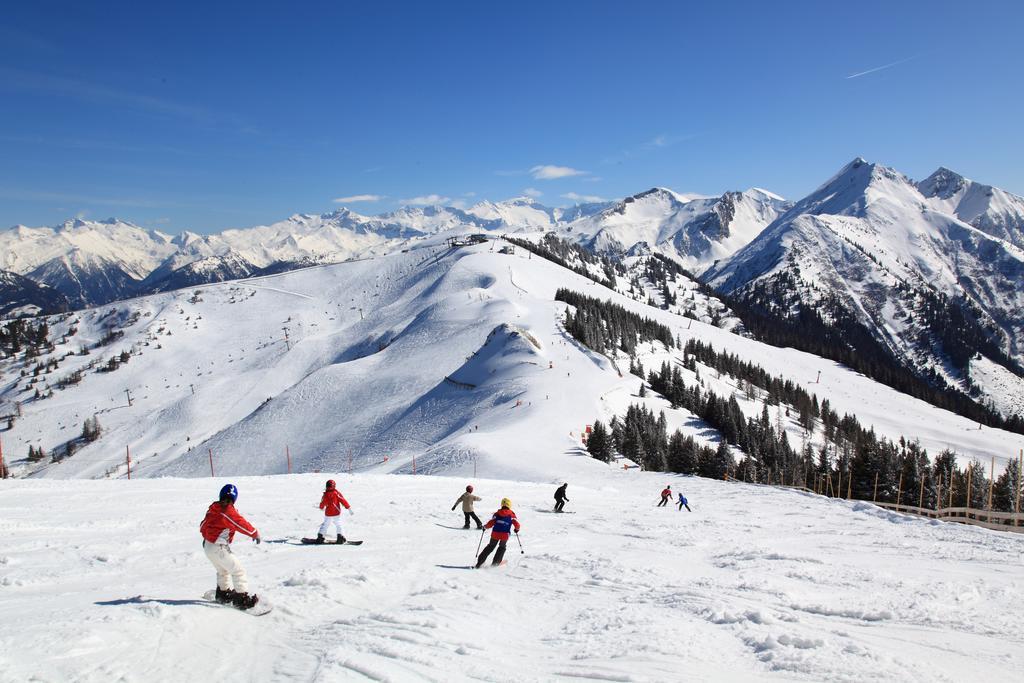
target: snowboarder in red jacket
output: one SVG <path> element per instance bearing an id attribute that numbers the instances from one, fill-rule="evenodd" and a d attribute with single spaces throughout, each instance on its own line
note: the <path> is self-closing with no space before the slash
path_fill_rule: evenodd
<path id="1" fill-rule="evenodd" d="M 657 506 L 659 507 L 666 506 L 672 496 L 672 493 L 670 485 L 667 485 L 665 489 L 661 493 L 661 500 Z"/>
<path id="2" fill-rule="evenodd" d="M 200 526 L 203 543 L 204 553 L 217 570 L 217 586 L 214 599 L 223 604 L 230 603 L 241 609 L 250 609 L 258 603 L 258 597 L 249 593 L 246 573 L 230 546 L 236 531 L 252 538 L 258 545 L 261 540 L 258 530 L 243 517 L 233 505 L 238 497 L 238 490 L 234 485 L 228 484 L 221 488 L 218 500 L 211 503 Z"/>
<path id="3" fill-rule="evenodd" d="M 336 529 L 336 544 L 344 544 L 346 540 L 342 533 L 340 518 L 342 506 L 348 510 L 350 514 L 354 514 L 350 505 L 337 488 L 335 480 L 328 480 L 319 506 L 324 511 L 325 517 L 317 535 L 316 544 L 325 544 L 325 536 L 330 530 L 332 526 Z"/>
<path id="4" fill-rule="evenodd" d="M 484 564 L 491 552 L 497 549 L 492 562 L 492 567 L 501 564 L 512 527 L 517 535 L 521 527 L 511 507 L 512 503 L 509 498 L 502 498 L 501 507 L 484 526 L 484 528 L 491 528 L 492 532 L 490 540 L 479 556 L 475 568 L 479 568 Z"/>

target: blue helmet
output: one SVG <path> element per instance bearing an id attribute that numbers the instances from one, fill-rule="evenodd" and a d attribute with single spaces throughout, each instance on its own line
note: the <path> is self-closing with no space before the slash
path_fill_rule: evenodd
<path id="1" fill-rule="evenodd" d="M 220 491 L 220 499 L 230 498 L 232 502 L 236 501 L 238 497 L 238 491 L 235 485 L 231 484 L 225 484 Z"/>

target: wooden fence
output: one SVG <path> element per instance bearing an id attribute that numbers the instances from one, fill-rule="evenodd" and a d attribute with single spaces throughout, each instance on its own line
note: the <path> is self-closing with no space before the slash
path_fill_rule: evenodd
<path id="1" fill-rule="evenodd" d="M 879 502 L 875 502 L 877 506 L 898 512 L 947 521 L 973 525 L 996 530 L 1024 533 L 1024 513 L 1014 513 L 994 511 L 963 507 L 952 507 L 933 509 L 907 505 Z"/>
<path id="2" fill-rule="evenodd" d="M 799 491 L 814 495 L 820 495 L 846 500 L 857 500 L 861 502 L 869 502 L 879 507 L 901 513 L 921 516 L 943 521 L 978 526 L 993 530 L 1024 533 L 1024 512 L 1014 513 L 963 507 L 951 507 L 934 509 L 908 505 L 864 500 L 842 496 L 828 496 L 805 486 L 781 484 L 758 484 Z M 730 481 L 741 481 L 731 477 Z"/>

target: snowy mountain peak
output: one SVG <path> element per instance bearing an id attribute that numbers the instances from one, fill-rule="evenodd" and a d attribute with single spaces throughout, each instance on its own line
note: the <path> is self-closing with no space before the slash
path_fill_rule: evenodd
<path id="1" fill-rule="evenodd" d="M 937 197 L 943 199 L 948 199 L 963 189 L 970 181 L 958 173 L 944 167 L 940 167 L 932 174 L 918 184 L 918 188 L 925 197 Z"/>

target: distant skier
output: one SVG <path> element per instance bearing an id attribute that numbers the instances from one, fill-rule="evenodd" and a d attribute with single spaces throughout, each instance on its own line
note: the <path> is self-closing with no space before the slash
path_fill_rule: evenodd
<path id="1" fill-rule="evenodd" d="M 502 498 L 501 507 L 483 527 L 493 529 L 490 540 L 477 559 L 476 568 L 480 568 L 485 562 L 490 554 L 497 547 L 492 563 L 492 567 L 501 564 L 505 551 L 507 542 L 510 536 L 510 532 L 514 526 L 514 531 L 517 535 L 521 527 L 511 507 L 513 502 L 508 498 Z"/>
<path id="2" fill-rule="evenodd" d="M 467 485 L 465 491 L 455 502 L 452 507 L 453 512 L 461 502 L 464 518 L 464 525 L 463 529 L 470 529 L 470 519 L 476 522 L 476 527 L 479 531 L 484 528 L 481 521 L 474 511 L 474 502 L 482 500 L 480 497 L 473 495 L 473 485 Z"/>
<path id="3" fill-rule="evenodd" d="M 328 480 L 319 506 L 324 512 L 325 516 L 317 534 L 316 543 L 321 544 L 325 543 L 325 535 L 334 527 L 336 531 L 336 544 L 344 544 L 346 540 L 342 533 L 340 518 L 342 506 L 348 510 L 350 514 L 354 514 L 349 503 L 337 489 L 335 480 Z"/>
<path id="4" fill-rule="evenodd" d="M 693 512 L 688 506 L 688 502 L 683 493 L 678 493 L 678 509 L 680 512 L 684 506 L 688 511 Z"/>
<path id="5" fill-rule="evenodd" d="M 204 551 L 208 559 L 217 570 L 217 587 L 214 595 L 217 602 L 225 604 L 230 603 L 241 609 L 250 609 L 259 602 L 257 595 L 249 595 L 247 577 L 244 569 L 230 547 L 236 531 L 252 538 L 258 545 L 261 541 L 260 533 L 233 506 L 238 497 L 238 490 L 233 484 L 227 484 L 220 489 L 219 500 L 212 502 L 200 526 Z"/>
<path id="6" fill-rule="evenodd" d="M 661 493 L 661 500 L 657 506 L 660 507 L 666 506 L 672 496 L 671 486 L 667 486 Z"/>
<path id="7" fill-rule="evenodd" d="M 566 495 L 566 489 L 568 485 L 566 482 L 556 490 L 554 497 L 555 501 L 554 512 L 562 512 L 565 504 L 569 500 Z"/>

